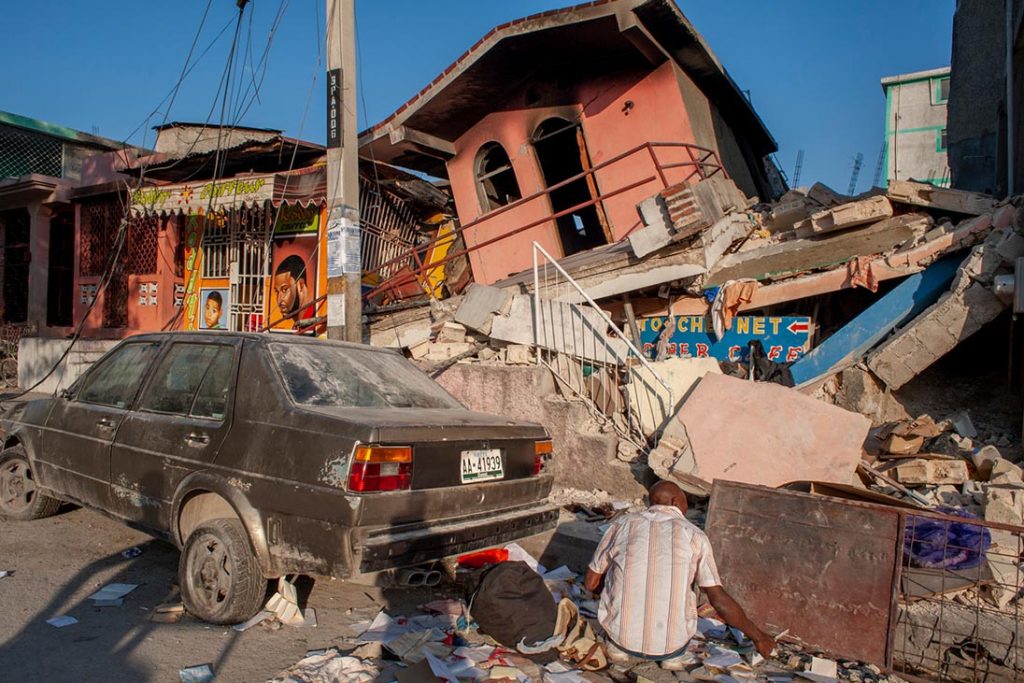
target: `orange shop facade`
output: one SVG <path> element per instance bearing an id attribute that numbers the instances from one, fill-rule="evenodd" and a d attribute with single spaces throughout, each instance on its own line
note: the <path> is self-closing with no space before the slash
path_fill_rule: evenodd
<path id="1" fill-rule="evenodd" d="M 124 191 L 90 194 L 87 187 L 76 199 L 76 233 L 75 322 L 84 319 L 83 337 L 118 338 L 141 332 L 164 330 L 196 330 L 269 331 L 321 335 L 326 329 L 326 258 L 325 173 L 322 166 L 292 172 L 237 176 L 229 179 L 144 187 L 128 193 L 126 208 Z"/>

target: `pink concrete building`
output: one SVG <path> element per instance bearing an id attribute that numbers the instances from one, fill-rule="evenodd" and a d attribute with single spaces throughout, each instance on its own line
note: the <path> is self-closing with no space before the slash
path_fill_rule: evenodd
<path id="1" fill-rule="evenodd" d="M 602 0 L 525 18 L 496 27 L 395 113 L 360 135 L 365 156 L 449 180 L 475 282 L 493 283 L 532 266 L 531 242 L 536 241 L 553 255 L 564 256 L 621 240 L 640 224 L 635 205 L 668 186 L 724 172 L 748 195 L 771 200 L 784 186 L 769 157 L 778 147 L 765 125 L 699 34 L 671 0 Z"/>

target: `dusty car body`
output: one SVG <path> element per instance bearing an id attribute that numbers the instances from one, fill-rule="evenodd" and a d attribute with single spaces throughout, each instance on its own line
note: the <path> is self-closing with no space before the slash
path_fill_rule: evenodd
<path id="1" fill-rule="evenodd" d="M 545 502 L 553 481 L 542 469 L 551 449 L 548 434 L 538 425 L 469 411 L 397 353 L 364 346 L 273 335 L 210 332 L 139 335 L 117 345 L 62 395 L 24 403 L 3 416 L 4 449 L 0 454 L 0 515 L 26 520 L 55 512 L 55 501 L 69 501 L 100 511 L 183 547 L 181 579 L 186 606 L 203 619 L 224 623 L 246 618 L 258 609 L 256 581 L 244 574 L 258 572 L 264 591 L 267 579 L 297 573 L 343 577 L 418 564 L 510 541 L 553 527 L 558 512 Z M 241 576 L 249 582 L 238 599 L 231 583 Z"/>

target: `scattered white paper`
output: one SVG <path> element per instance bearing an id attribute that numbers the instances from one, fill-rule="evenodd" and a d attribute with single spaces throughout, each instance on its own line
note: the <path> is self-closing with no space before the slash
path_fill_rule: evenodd
<path id="1" fill-rule="evenodd" d="M 76 618 L 69 616 L 63 615 L 48 619 L 46 623 L 57 628 L 62 628 L 79 622 Z"/>
<path id="2" fill-rule="evenodd" d="M 181 683 L 208 683 L 214 680 L 215 676 L 211 666 L 208 664 L 188 667 L 180 670 L 179 675 Z"/>
<path id="3" fill-rule="evenodd" d="M 137 588 L 137 584 L 113 583 L 105 586 L 88 598 L 92 600 L 114 600 L 122 598 Z"/>
<path id="4" fill-rule="evenodd" d="M 710 669 L 726 670 L 730 667 L 739 664 L 744 663 L 740 655 L 733 651 L 716 648 L 713 655 L 703 661 L 703 666 Z"/>
<path id="5" fill-rule="evenodd" d="M 232 627 L 236 632 L 243 632 L 267 619 L 275 616 L 274 612 L 267 610 L 263 610 L 248 620 Z"/>
<path id="6" fill-rule="evenodd" d="M 559 673 L 543 672 L 543 679 L 545 683 L 589 683 L 588 679 L 582 677 L 578 671 L 569 671 L 567 672 Z"/>
<path id="7" fill-rule="evenodd" d="M 469 660 L 476 663 L 487 661 L 494 652 L 495 648 L 489 645 L 480 645 L 478 646 L 464 646 L 456 648 L 453 653 L 455 656 Z"/>
<path id="8" fill-rule="evenodd" d="M 0 578 L 4 578 L 11 575 L 13 573 L 9 570 L 3 570 L 1 571 L 0 572 Z"/>
<path id="9" fill-rule="evenodd" d="M 517 543 L 511 543 L 503 548 L 509 552 L 508 561 L 521 561 L 525 563 L 537 573 L 542 575 L 546 572 L 546 568 L 542 565 L 531 555 Z"/>
<path id="10" fill-rule="evenodd" d="M 432 672 L 438 678 L 443 679 L 449 683 L 459 683 L 458 679 L 448 668 L 443 662 L 429 652 L 425 652 L 425 656 Z"/>
<path id="11" fill-rule="evenodd" d="M 545 573 L 541 577 L 546 581 L 564 581 L 576 578 L 576 574 L 566 566 L 563 566 Z"/>
<path id="12" fill-rule="evenodd" d="M 302 623 L 298 624 L 298 627 L 317 627 L 318 623 L 316 613 L 314 608 L 306 608 L 303 614 L 304 619 Z"/>
<path id="13" fill-rule="evenodd" d="M 371 642 L 384 642 L 390 630 L 394 629 L 395 621 L 390 616 L 381 610 L 363 632 L 359 636 L 357 642 L 361 644 Z"/>

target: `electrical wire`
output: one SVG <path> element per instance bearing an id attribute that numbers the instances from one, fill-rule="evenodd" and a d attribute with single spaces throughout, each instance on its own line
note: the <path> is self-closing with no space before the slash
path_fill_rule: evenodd
<path id="1" fill-rule="evenodd" d="M 101 295 L 105 293 L 118 267 L 118 262 L 126 242 L 131 221 L 130 198 L 132 189 L 125 181 L 125 193 L 129 199 L 127 205 L 122 198 L 124 214 L 115 237 L 113 248 L 110 252 L 95 296 L 92 297 L 84 314 L 73 332 L 70 342 L 59 358 L 44 375 L 31 386 L 14 395 L 3 399 L 7 401 L 15 400 L 30 393 L 48 379 L 62 364 L 70 354 L 80 337 L 86 323 Z M 178 90 L 190 69 L 187 68 L 205 22 L 212 0 L 208 0 L 208 4 L 188 54 L 179 79 L 172 91 L 171 100 L 175 98 Z M 237 46 L 238 29 L 245 5 L 239 7 L 239 16 L 236 25 L 236 35 L 228 55 L 228 66 L 233 62 Z M 136 189 L 143 185 L 146 167 L 143 167 L 136 185 Z M 164 117 L 164 123 L 171 112 L 169 106 Z M 125 140 L 124 149 L 128 149 L 128 144 Z"/>

